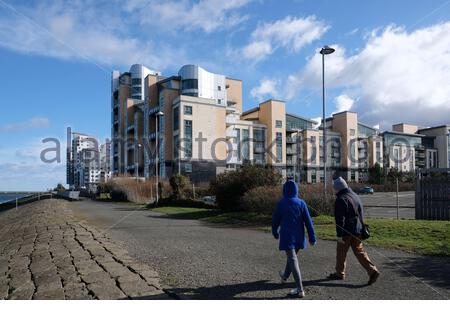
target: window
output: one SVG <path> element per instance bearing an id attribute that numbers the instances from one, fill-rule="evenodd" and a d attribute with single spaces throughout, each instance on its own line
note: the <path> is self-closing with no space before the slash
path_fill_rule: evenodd
<path id="1" fill-rule="evenodd" d="M 191 173 L 192 171 L 192 163 L 185 163 L 185 172 L 187 173 Z"/>
<path id="2" fill-rule="evenodd" d="M 137 85 L 141 85 L 142 81 L 142 79 L 140 78 L 132 78 L 134 79 L 130 79 L 132 80 L 132 84 L 133 86 Z"/>
<path id="3" fill-rule="evenodd" d="M 220 85 L 217 87 L 218 91 L 221 91 L 221 86 Z"/>
<path id="4" fill-rule="evenodd" d="M 276 128 L 282 128 L 282 121 L 280 120 L 276 120 Z"/>
<path id="5" fill-rule="evenodd" d="M 316 138 L 315 136 L 311 136 L 310 138 L 311 146 L 311 164 L 316 164 L 317 147 L 316 142 Z"/>
<path id="6" fill-rule="evenodd" d="M 222 100 L 220 99 L 218 99 L 218 104 L 222 104 Z"/>
<path id="7" fill-rule="evenodd" d="M 191 158 L 192 156 L 192 121 L 190 120 L 185 120 L 184 123 L 184 129 L 185 149 L 184 151 L 186 159 L 187 158 Z"/>
<path id="8" fill-rule="evenodd" d="M 174 135 L 173 139 L 174 141 L 173 146 L 174 150 L 173 151 L 174 157 L 176 160 L 179 156 L 179 135 Z"/>
<path id="9" fill-rule="evenodd" d="M 185 107 L 184 105 L 184 114 L 187 115 L 192 115 L 192 106 L 190 106 L 186 105 Z"/>
<path id="10" fill-rule="evenodd" d="M 184 79 L 186 80 L 182 80 L 182 90 L 197 89 L 198 89 L 198 79 Z"/>
<path id="11" fill-rule="evenodd" d="M 179 130 L 179 108 L 177 107 L 176 106 L 173 110 L 173 131 Z"/>
<path id="12" fill-rule="evenodd" d="M 242 156 L 244 160 L 248 160 L 250 159 L 249 148 L 249 130 L 247 129 L 242 129 L 242 144 L 243 142 L 242 151 Z"/>
<path id="13" fill-rule="evenodd" d="M 276 135 L 276 161 L 279 162 L 277 163 L 282 162 L 282 146 L 283 148 L 282 139 L 282 133 L 277 132 Z"/>
<path id="14" fill-rule="evenodd" d="M 355 129 L 350 129 L 350 136 L 355 136 Z"/>
<path id="15" fill-rule="evenodd" d="M 241 159 L 241 146 L 240 133 L 240 129 L 234 129 L 235 133 L 236 131 L 236 136 L 235 140 L 236 138 L 237 152 L 237 158 L 239 162 Z"/>

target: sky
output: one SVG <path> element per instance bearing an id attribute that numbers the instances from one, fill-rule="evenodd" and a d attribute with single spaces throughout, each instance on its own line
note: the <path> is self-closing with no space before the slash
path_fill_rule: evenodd
<path id="1" fill-rule="evenodd" d="M 325 60 L 327 115 L 344 110 L 357 111 L 360 122 L 388 130 L 393 123 L 403 122 L 430 126 L 450 123 L 450 0 L 407 1 L 403 0 L 389 1 L 260 0 L 160 1 L 155 0 L 107 1 L 24 1 L 0 0 L 0 66 L 3 75 L 0 80 L 0 191 L 43 190 L 65 182 L 65 164 L 66 128 L 96 136 L 101 142 L 110 135 L 110 79 L 112 70 L 127 71 L 132 63 L 141 63 L 168 76 L 176 74 L 183 64 L 198 64 L 209 71 L 243 80 L 244 110 L 257 106 L 259 102 L 272 98 L 285 100 L 287 111 L 319 120 L 322 112 L 321 79 L 321 57 L 318 52 L 323 45 L 329 45 L 337 50 Z M 60 140 L 60 160 L 42 162 L 40 155 L 45 148 L 56 148 L 55 143 L 41 141 L 46 138 L 55 138 Z M 46 152 L 46 159 L 56 158 L 56 152 Z"/>

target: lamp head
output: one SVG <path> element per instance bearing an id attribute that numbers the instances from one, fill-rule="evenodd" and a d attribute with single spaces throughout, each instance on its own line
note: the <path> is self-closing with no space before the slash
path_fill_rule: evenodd
<path id="1" fill-rule="evenodd" d="M 331 54 L 336 51 L 335 50 L 335 49 L 328 46 L 324 46 L 320 51 L 320 54 L 325 55 Z"/>

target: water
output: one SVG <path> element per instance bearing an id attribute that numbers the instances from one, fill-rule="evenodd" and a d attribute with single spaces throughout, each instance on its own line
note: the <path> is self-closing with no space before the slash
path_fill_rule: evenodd
<path id="1" fill-rule="evenodd" d="M 0 204 L 6 202 L 13 200 L 15 200 L 17 198 L 21 198 L 29 196 L 31 194 L 0 194 Z"/>

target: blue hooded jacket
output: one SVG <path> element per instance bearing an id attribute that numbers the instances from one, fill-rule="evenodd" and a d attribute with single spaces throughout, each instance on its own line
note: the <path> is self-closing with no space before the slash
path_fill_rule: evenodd
<path id="1" fill-rule="evenodd" d="M 306 204 L 304 200 L 298 198 L 298 187 L 295 182 L 288 180 L 283 187 L 283 197 L 278 203 L 275 211 L 272 217 L 272 233 L 275 238 L 279 238 L 279 250 L 304 249 L 307 245 L 305 234 L 305 226 L 307 230 L 310 242 L 315 243 L 316 239 L 314 227 Z"/>

